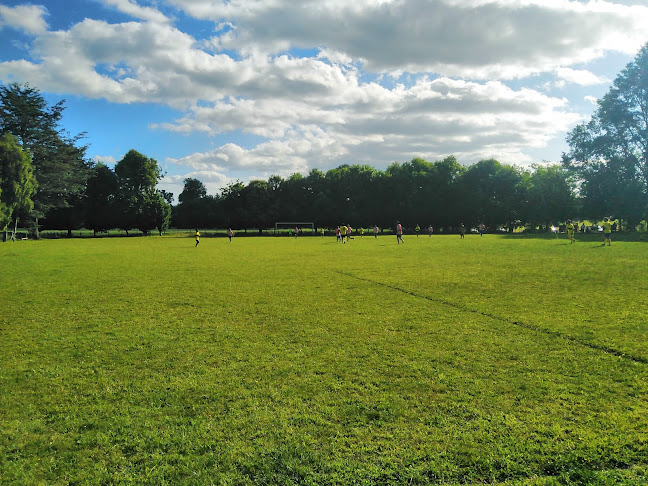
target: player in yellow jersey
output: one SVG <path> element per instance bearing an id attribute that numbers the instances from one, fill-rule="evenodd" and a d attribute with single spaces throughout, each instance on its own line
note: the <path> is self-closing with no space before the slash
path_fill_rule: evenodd
<path id="1" fill-rule="evenodd" d="M 570 241 L 570 244 L 575 242 L 574 233 L 574 225 L 571 220 L 567 220 L 566 227 L 568 237 Z"/>
<path id="2" fill-rule="evenodd" d="M 195 242 L 196 240 L 195 247 L 197 247 L 199 245 L 200 241 L 200 233 L 198 229 L 196 229 L 195 236 Z"/>
<path id="3" fill-rule="evenodd" d="M 347 231 L 347 226 L 345 225 L 340 225 L 341 239 L 342 243 L 346 243 Z"/>
<path id="4" fill-rule="evenodd" d="M 606 245 L 611 246 L 611 228 L 613 223 L 610 221 L 608 217 L 605 217 L 603 222 L 602 224 L 604 235 L 604 242 L 602 246 Z"/>

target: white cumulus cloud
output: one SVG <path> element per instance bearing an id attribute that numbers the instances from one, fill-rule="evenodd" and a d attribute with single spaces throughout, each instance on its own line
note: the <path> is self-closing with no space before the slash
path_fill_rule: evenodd
<path id="1" fill-rule="evenodd" d="M 231 139 L 166 161 L 166 165 L 208 178 L 214 187 L 239 175 L 260 176 L 329 168 L 341 163 L 366 163 L 377 166 L 418 157 L 434 160 L 453 154 L 465 164 L 490 156 L 508 163 L 531 163 L 530 150 L 543 148 L 583 119 L 565 93 L 572 87 L 598 87 L 610 81 L 587 64 L 612 52 L 634 54 L 647 39 L 648 5 L 598 0 L 309 0 L 156 0 L 102 0 L 103 5 L 128 16 L 130 21 L 110 22 L 100 18 L 82 18 L 65 29 L 50 29 L 44 19 L 49 11 L 42 5 L 0 6 L 0 27 L 30 33 L 29 56 L 0 61 L 0 81 L 28 82 L 44 91 L 118 103 L 161 104 L 181 111 L 176 119 L 158 120 L 147 125 L 153 133 L 169 132 Z M 214 27 L 207 35 L 198 36 L 186 26 L 196 19 Z M 166 176 L 166 184 L 182 184 L 179 175 Z M 241 133 L 255 141 L 247 144 L 236 139 Z M 556 87 L 564 88 L 560 95 L 551 94 Z"/>
<path id="2" fill-rule="evenodd" d="M 0 5 L 0 29 L 8 27 L 23 31 L 27 33 L 36 35 L 45 32 L 48 26 L 44 18 L 47 14 L 47 10 L 44 6 L 36 5 L 19 5 L 13 8 L 4 5 Z"/>
<path id="3" fill-rule="evenodd" d="M 439 72 L 447 75 L 480 78 L 513 79 L 597 58 L 610 49 L 632 54 L 645 39 L 648 20 L 648 5 L 627 6 L 618 3 L 595 0 L 584 2 L 573 0 L 442 0 L 329 1 L 315 0 L 262 0 L 251 2 L 244 0 L 219 1 L 209 0 L 168 0 L 175 6 L 199 18 L 216 20 L 226 18 L 236 27 L 219 42 L 222 48 L 273 53 L 292 47 L 317 48 L 330 55 L 331 61 L 347 63 L 361 61 L 366 69 L 378 72 L 401 70 L 413 72 Z"/>
<path id="4" fill-rule="evenodd" d="M 556 75 L 562 80 L 571 83 L 583 86 L 589 86 L 609 83 L 611 81 L 604 77 L 599 76 L 587 70 L 577 70 L 569 68 L 556 68 Z"/>

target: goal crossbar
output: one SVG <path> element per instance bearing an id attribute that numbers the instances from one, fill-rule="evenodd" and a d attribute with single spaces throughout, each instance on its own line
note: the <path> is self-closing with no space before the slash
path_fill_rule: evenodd
<path id="1" fill-rule="evenodd" d="M 314 230 L 314 223 L 312 222 L 276 222 L 275 225 L 275 230 L 277 230 L 281 228 L 291 228 L 298 227 L 302 228 L 305 227 L 309 227 Z"/>

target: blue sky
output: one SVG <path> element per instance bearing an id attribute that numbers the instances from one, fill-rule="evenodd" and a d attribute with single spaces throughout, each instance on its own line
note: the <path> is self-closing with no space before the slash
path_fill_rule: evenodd
<path id="1" fill-rule="evenodd" d="M 63 126 L 72 134 L 87 132 L 88 156 L 112 165 L 132 148 L 156 159 L 167 173 L 159 186 L 178 195 L 186 177 L 199 178 L 213 194 L 230 182 L 327 169 L 343 164 L 366 163 L 378 168 L 419 157 L 432 161 L 454 154 L 463 165 L 490 157 L 519 166 L 559 161 L 569 129 L 589 118 L 614 79 L 648 39 L 648 6 L 642 0 L 301 0 L 33 0 L 0 0 L 0 83 L 30 83 L 52 103 L 66 99 Z"/>

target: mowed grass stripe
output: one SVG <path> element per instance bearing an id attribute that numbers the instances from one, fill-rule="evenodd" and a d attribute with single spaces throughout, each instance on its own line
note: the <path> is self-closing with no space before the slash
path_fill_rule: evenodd
<path id="1" fill-rule="evenodd" d="M 567 340 L 589 348 L 643 364 L 648 364 L 648 358 L 634 355 L 600 344 L 584 341 L 573 336 L 567 335 L 556 331 L 519 321 L 513 320 L 476 309 L 470 308 L 467 306 L 425 295 L 406 289 L 382 282 L 369 279 L 348 273 L 342 271 L 342 274 L 368 283 L 388 288 L 414 297 L 441 304 L 485 317 L 544 334 L 554 337 Z"/>

